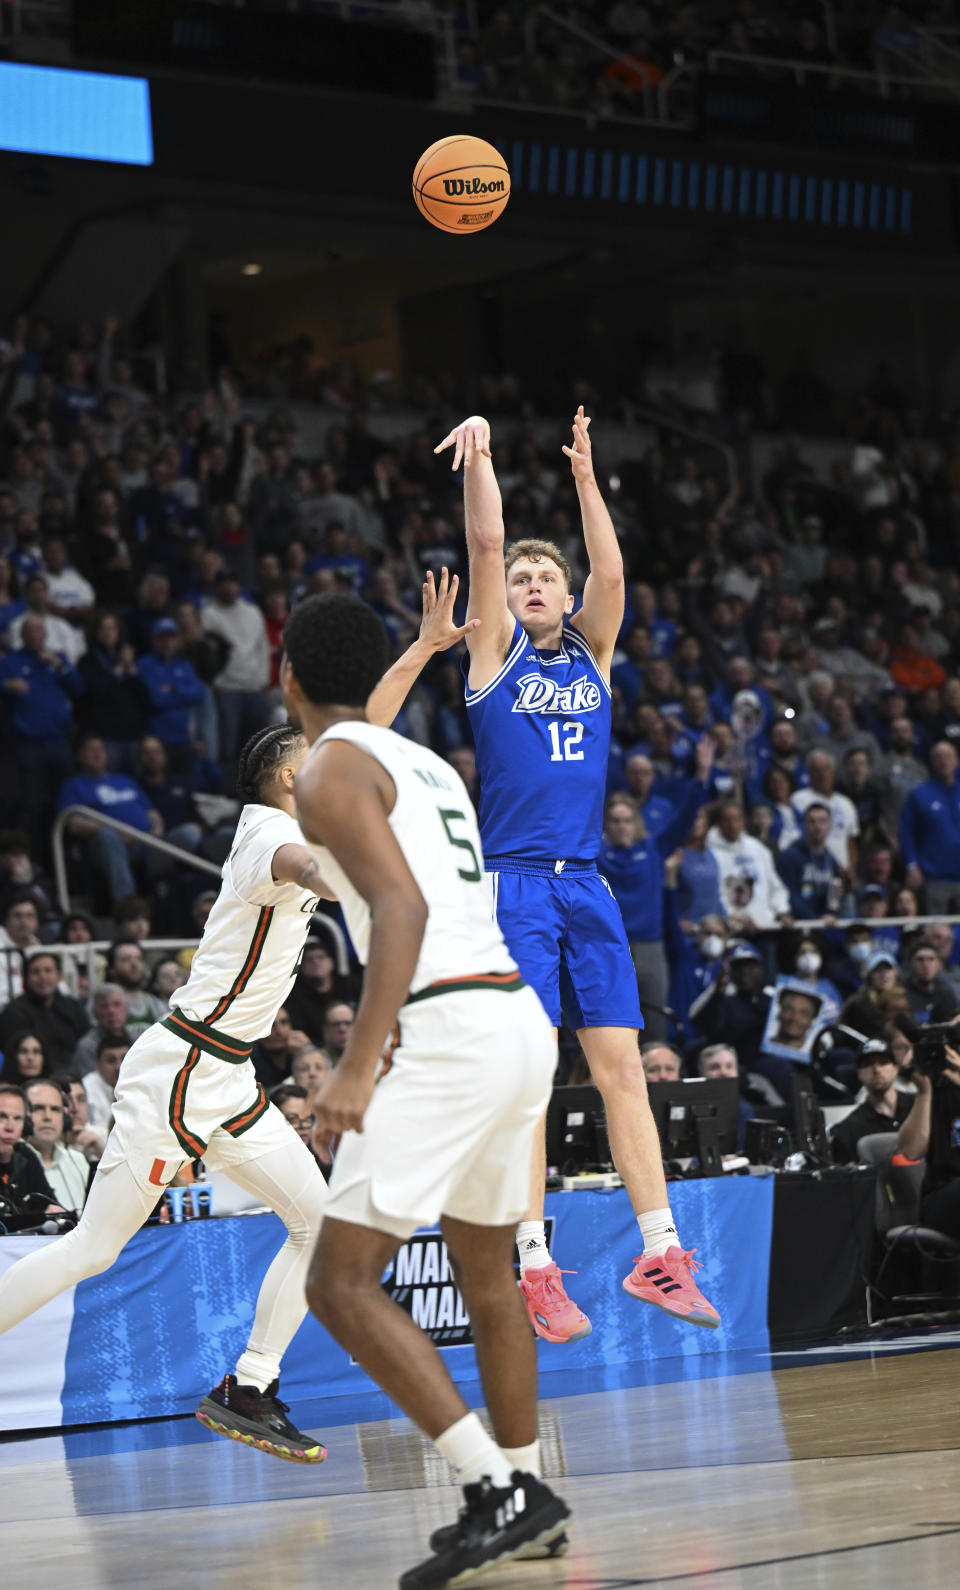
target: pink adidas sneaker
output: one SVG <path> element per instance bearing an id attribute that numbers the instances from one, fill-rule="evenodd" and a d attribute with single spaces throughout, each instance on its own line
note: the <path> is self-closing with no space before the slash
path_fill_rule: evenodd
<path id="1" fill-rule="evenodd" d="M 559 1344 L 578 1341 L 591 1333 L 592 1327 L 589 1320 L 567 1294 L 561 1279 L 562 1274 L 575 1272 L 561 1271 L 554 1261 L 546 1266 L 527 1270 L 518 1283 L 526 1303 L 528 1315 L 535 1333 L 544 1340 Z"/>
<path id="2" fill-rule="evenodd" d="M 654 1305 L 677 1319 L 716 1330 L 720 1323 L 720 1315 L 698 1289 L 693 1275 L 702 1267 L 692 1256 L 696 1250 L 684 1251 L 678 1246 L 671 1246 L 664 1255 L 637 1258 L 633 1272 L 622 1282 L 624 1290 L 637 1299 Z"/>

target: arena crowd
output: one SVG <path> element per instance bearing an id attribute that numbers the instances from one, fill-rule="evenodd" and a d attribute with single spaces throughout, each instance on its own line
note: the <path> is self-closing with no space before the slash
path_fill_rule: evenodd
<path id="1" fill-rule="evenodd" d="M 881 366 L 867 390 L 841 403 L 809 368 L 774 383 L 755 352 L 736 342 L 671 364 L 670 410 L 697 418 L 740 462 L 735 480 L 718 449 L 678 444 L 674 428 L 623 458 L 605 447 L 601 397 L 594 451 L 627 566 L 627 609 L 613 670 L 614 722 L 602 867 L 623 909 L 654 1053 L 650 1066 L 740 1074 L 746 1108 L 789 1107 L 795 1067 L 811 1068 L 824 1099 L 870 1102 L 851 1041 L 824 1048 L 821 1031 L 837 1023 L 886 1046 L 897 1065 L 877 1095 L 881 1117 L 904 1112 L 895 1077 L 911 1046 L 893 1020 L 948 1021 L 960 1010 L 960 953 L 951 916 L 960 914 L 960 447 L 952 415 L 922 425 L 891 371 Z M 570 398 L 597 399 L 582 383 L 556 397 L 545 424 L 517 376 L 486 377 L 467 393 L 443 373 L 417 381 L 401 402 L 345 366 L 325 367 L 304 344 L 273 352 L 240 376 L 223 368 L 213 389 L 161 397 L 138 377 L 120 326 L 16 324 L 0 343 L 0 673 L 6 749 L 0 793 L 0 1037 L 6 1082 L 62 1079 L 62 1147 L 95 1159 L 123 1053 L 183 982 L 190 951 L 142 950 L 145 939 L 196 937 L 212 902 L 211 879 L 156 854 L 135 836 L 162 835 L 191 855 L 223 861 L 237 813 L 232 784 L 238 747 L 256 727 L 283 716 L 276 682 L 286 616 L 307 591 L 353 590 L 380 613 L 398 654 L 417 633 L 423 574 L 444 565 L 466 577 L 461 481 L 432 447 L 468 405 L 490 415 L 508 537 L 545 536 L 562 548 L 580 585 L 585 573 L 576 495 L 561 452 Z M 309 1124 L 309 1093 L 345 1044 L 358 984 L 322 914 L 292 997 L 254 1057 L 265 1085 L 299 1088 L 283 1102 Z M 476 774 L 457 655 L 439 655 L 411 693 L 396 727 L 447 756 L 476 798 Z M 58 813 L 80 805 L 122 820 L 134 833 L 107 832 L 77 813 L 66 818 L 66 863 L 75 910 L 62 911 L 52 879 L 51 828 Z M 833 465 L 787 427 L 809 431 L 817 414 L 832 433 Z M 97 940 L 110 947 L 75 966 L 57 947 Z M 752 445 L 756 427 L 776 443 L 763 454 Z"/>

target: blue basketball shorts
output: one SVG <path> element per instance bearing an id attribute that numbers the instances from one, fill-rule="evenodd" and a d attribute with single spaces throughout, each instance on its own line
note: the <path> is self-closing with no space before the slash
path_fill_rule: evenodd
<path id="1" fill-rule="evenodd" d="M 509 949 L 525 981 L 535 989 L 554 1027 L 564 1022 L 572 1031 L 603 1026 L 642 1028 L 637 981 L 619 908 L 606 880 L 595 869 L 569 872 L 492 870 L 487 874 L 491 883 L 494 912 Z"/>

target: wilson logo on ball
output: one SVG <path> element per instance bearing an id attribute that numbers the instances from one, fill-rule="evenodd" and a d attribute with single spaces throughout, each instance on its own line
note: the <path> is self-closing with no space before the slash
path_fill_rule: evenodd
<path id="1" fill-rule="evenodd" d="M 453 134 L 438 140 L 425 151 L 414 167 L 412 186 L 414 202 L 431 225 L 449 234 L 479 233 L 493 223 L 502 213 L 510 198 L 511 183 L 509 170 L 503 156 L 495 146 L 470 134 Z"/>
<path id="2" fill-rule="evenodd" d="M 503 193 L 507 187 L 503 180 L 496 180 L 485 182 L 478 178 L 469 179 L 455 178 L 443 180 L 443 187 L 446 194 L 452 197 L 459 197 L 467 195 Z"/>

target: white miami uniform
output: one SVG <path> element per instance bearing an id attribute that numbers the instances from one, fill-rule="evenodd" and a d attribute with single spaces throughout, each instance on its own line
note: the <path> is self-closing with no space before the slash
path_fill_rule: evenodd
<path id="1" fill-rule="evenodd" d="M 209 1167 L 226 1170 L 288 1144 L 295 1134 L 278 1109 L 269 1103 L 249 1057 L 253 1041 L 268 1033 L 293 984 L 318 899 L 307 890 L 272 879 L 272 858 L 283 845 L 306 843 L 297 823 L 290 815 L 268 806 L 248 805 L 243 809 L 230 855 L 223 866 L 221 890 L 209 916 L 186 984 L 171 996 L 172 1012 L 138 1038 L 122 1063 L 113 1107 L 114 1123 L 101 1164 L 104 1171 L 122 1161 L 129 1165 L 141 1187 L 163 1188 L 186 1162 L 203 1156 Z"/>
<path id="2" fill-rule="evenodd" d="M 406 1238 L 420 1226 L 435 1224 L 441 1214 L 484 1226 L 514 1225 L 526 1209 L 533 1131 L 548 1101 L 556 1059 L 554 1032 L 535 993 L 523 983 L 490 910 L 477 823 L 465 786 L 454 770 L 432 752 L 387 730 L 359 721 L 330 728 L 316 743 L 345 740 L 378 761 L 395 783 L 396 800 L 388 821 L 429 910 L 411 990 L 389 1043 L 361 1134 L 346 1133 L 336 1156 L 327 1215 Z M 370 909 L 326 847 L 312 846 L 322 873 L 338 896 L 359 959 L 366 963 L 371 929 Z"/>

